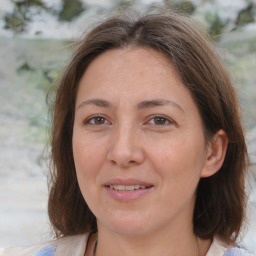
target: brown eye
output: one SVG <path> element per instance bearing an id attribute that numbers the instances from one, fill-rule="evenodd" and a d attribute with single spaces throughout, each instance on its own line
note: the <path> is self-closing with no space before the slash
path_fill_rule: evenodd
<path id="1" fill-rule="evenodd" d="M 101 125 L 106 124 L 108 123 L 107 119 L 101 116 L 95 116 L 91 118 L 87 120 L 86 120 L 84 124 L 87 125 L 85 124 L 94 125 Z"/>
<path id="2" fill-rule="evenodd" d="M 168 125 L 172 123 L 168 118 L 160 116 L 156 116 L 154 117 L 151 119 L 150 119 L 149 123 L 155 125 L 161 126 L 166 125 Z"/>
<path id="3" fill-rule="evenodd" d="M 154 123 L 158 125 L 165 125 L 167 121 L 165 118 L 160 117 L 156 117 L 155 119 L 154 117 Z"/>
<path id="4" fill-rule="evenodd" d="M 96 117 L 92 119 L 94 122 L 94 124 L 104 124 L 105 122 L 105 118 L 101 117 Z"/>

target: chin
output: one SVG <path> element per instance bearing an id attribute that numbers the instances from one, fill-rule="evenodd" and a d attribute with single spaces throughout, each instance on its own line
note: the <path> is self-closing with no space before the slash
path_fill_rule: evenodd
<path id="1" fill-rule="evenodd" d="M 116 218 L 112 221 L 108 221 L 106 226 L 114 232 L 120 234 L 120 235 L 133 236 L 146 234 L 149 230 L 148 231 L 149 226 L 146 223 L 144 217 L 144 221 L 140 218 L 135 219 L 126 217 L 125 219 L 120 218 Z"/>

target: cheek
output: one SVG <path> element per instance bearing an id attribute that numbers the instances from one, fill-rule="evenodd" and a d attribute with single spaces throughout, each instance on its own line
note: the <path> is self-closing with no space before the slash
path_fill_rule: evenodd
<path id="1" fill-rule="evenodd" d="M 89 143 L 84 143 L 84 140 L 80 138 L 81 139 L 73 139 L 73 151 L 75 166 L 79 184 L 80 184 L 81 188 L 81 191 L 85 186 L 87 184 L 94 184 L 96 176 L 101 165 L 101 158 L 100 156 L 101 154 L 100 150 L 98 146 L 94 146 Z M 92 179 L 94 182 L 92 183 Z"/>
<path id="2" fill-rule="evenodd" d="M 77 140 L 79 141 L 73 141 L 73 152 L 76 171 L 79 186 L 84 199 L 89 206 L 90 208 L 94 205 L 93 201 L 93 196 L 91 195 L 95 194 L 96 183 L 96 179 L 99 167 L 98 168 L 99 163 L 98 154 L 93 147 L 91 147 L 85 146 L 81 140 Z"/>
<path id="3" fill-rule="evenodd" d="M 87 134 L 83 132 L 77 131 L 75 131 L 73 137 L 73 151 L 75 164 L 79 172 L 82 166 L 83 171 L 88 170 L 92 170 L 93 166 L 99 164 L 102 157 L 104 148 L 104 144 L 103 140 L 95 139 L 94 137 Z"/>
<path id="4" fill-rule="evenodd" d="M 153 159 L 154 169 L 158 171 L 163 180 L 168 180 L 169 184 L 175 184 L 175 186 L 180 186 L 184 187 L 188 183 L 197 183 L 199 180 L 200 174 L 205 162 L 205 151 L 204 140 L 200 137 L 192 139 L 190 138 L 186 139 L 185 135 L 181 138 L 177 137 L 165 142 L 160 144 L 155 147 L 154 151 L 151 151 L 151 159 Z"/>

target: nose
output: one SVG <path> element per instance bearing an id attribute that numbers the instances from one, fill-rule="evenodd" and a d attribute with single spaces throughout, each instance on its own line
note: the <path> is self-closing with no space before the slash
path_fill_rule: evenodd
<path id="1" fill-rule="evenodd" d="M 111 140 L 109 149 L 107 155 L 107 160 L 116 165 L 123 168 L 127 168 L 127 167 L 141 164 L 144 160 L 145 156 L 144 157 L 143 142 L 141 136 L 137 130 L 133 127 L 129 127 L 121 127 L 113 131 L 113 136 L 111 136 Z"/>

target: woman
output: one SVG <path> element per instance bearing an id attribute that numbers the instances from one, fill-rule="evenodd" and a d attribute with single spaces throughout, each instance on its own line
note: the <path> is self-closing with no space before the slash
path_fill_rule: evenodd
<path id="1" fill-rule="evenodd" d="M 52 162 L 53 166 L 49 199 L 49 216 L 57 239 L 51 242 L 30 248 L 6 250 L 2 255 L 71 255 L 88 256 L 143 255 L 208 256 L 253 255 L 236 245 L 235 241 L 239 234 L 245 215 L 246 196 L 244 184 L 248 163 L 248 158 L 237 98 L 231 81 L 207 37 L 196 28 L 196 24 L 189 17 L 173 12 L 142 16 L 138 18 L 122 15 L 108 19 L 96 27 L 82 40 L 62 78 L 57 91 L 53 118 L 52 137 Z"/>

